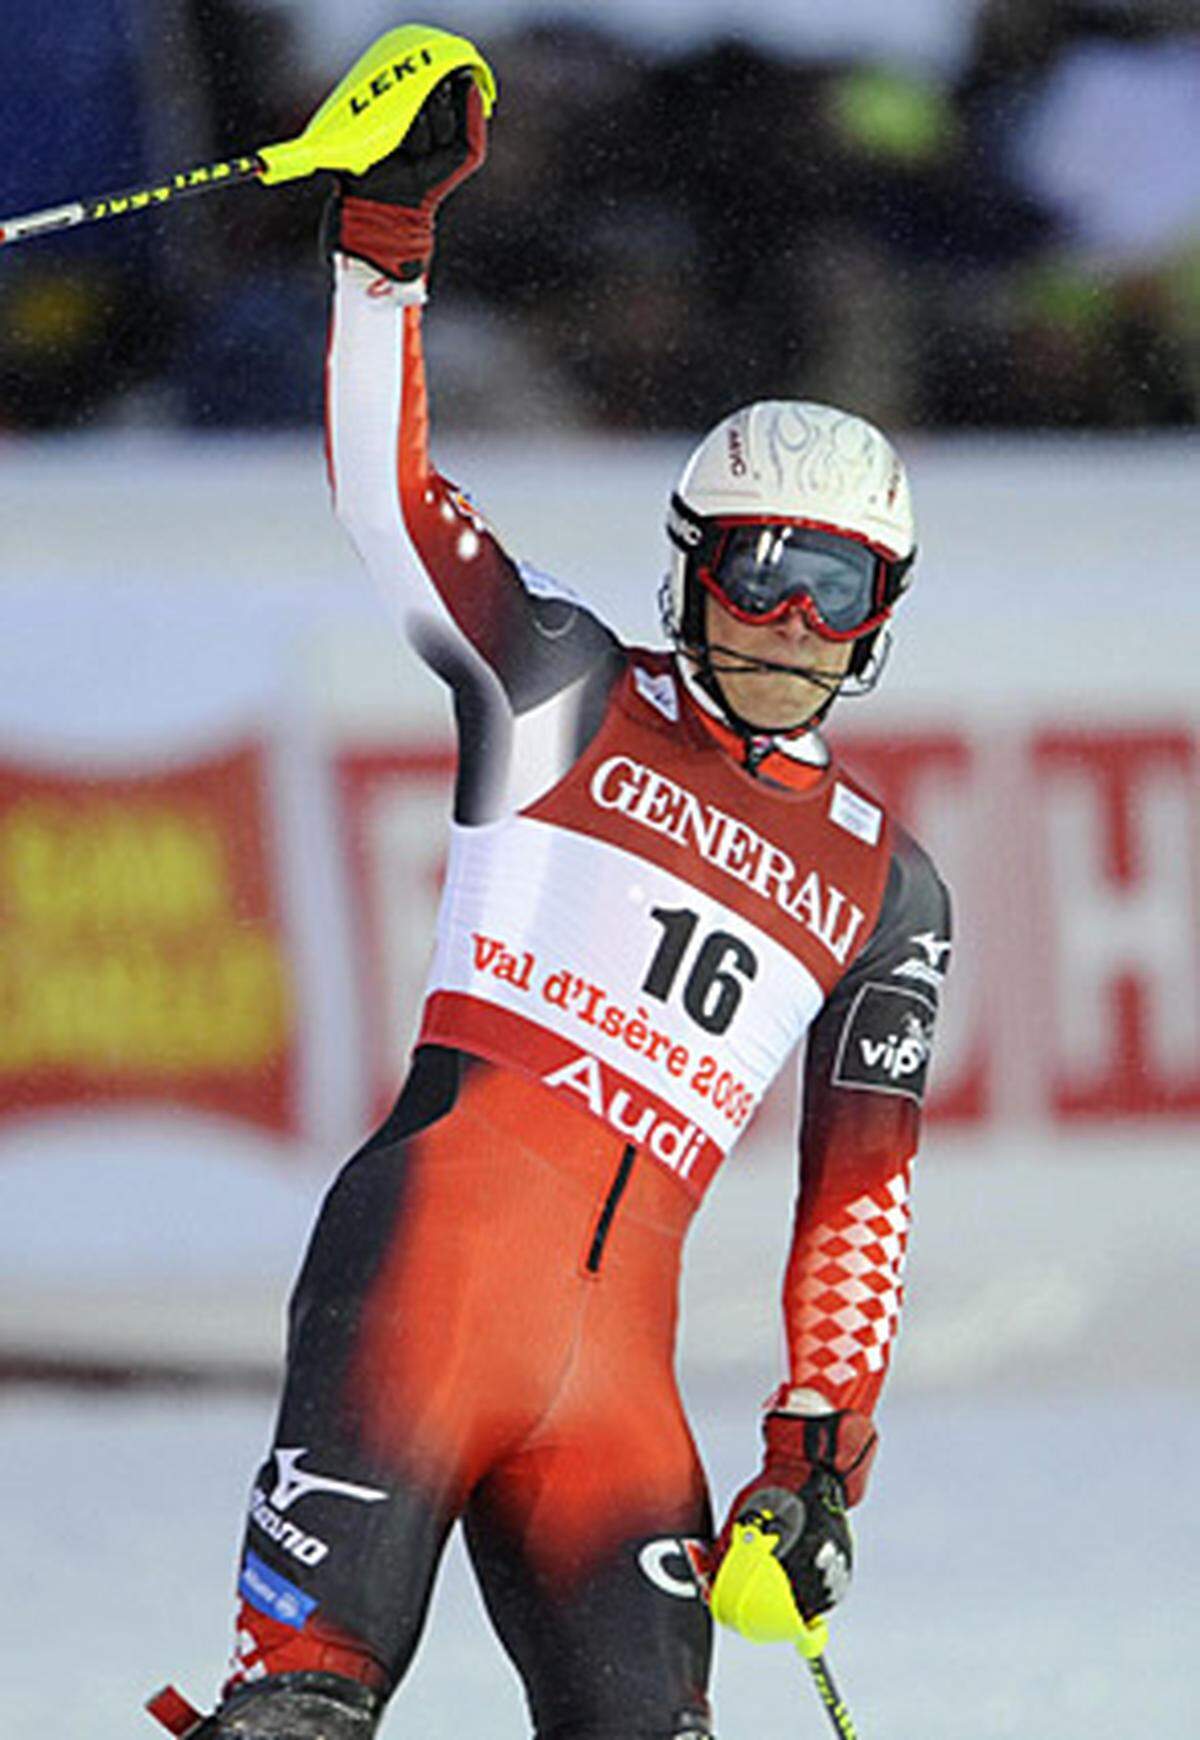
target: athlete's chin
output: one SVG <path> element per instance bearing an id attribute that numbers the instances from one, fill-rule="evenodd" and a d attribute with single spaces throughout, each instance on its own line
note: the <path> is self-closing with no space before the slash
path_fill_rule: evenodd
<path id="1" fill-rule="evenodd" d="M 786 734 L 799 731 L 809 724 L 828 697 L 824 692 L 808 684 L 809 693 L 798 695 L 796 683 L 788 681 L 776 692 L 767 694 L 753 688 L 748 684 L 723 685 L 723 694 L 729 706 L 752 729 L 772 734 Z M 744 686 L 749 692 L 741 693 Z"/>

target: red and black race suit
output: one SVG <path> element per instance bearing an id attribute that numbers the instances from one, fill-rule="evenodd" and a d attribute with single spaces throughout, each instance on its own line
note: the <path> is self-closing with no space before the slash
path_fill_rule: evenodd
<path id="1" fill-rule="evenodd" d="M 341 1174 L 325 1205 L 293 1301 L 286 1387 L 275 1445 L 254 1486 L 234 1684 L 300 1667 L 343 1672 L 389 1689 L 412 1658 L 446 1534 L 460 1517 L 494 1624 L 523 1674 L 539 1735 L 670 1734 L 705 1721 L 709 1634 L 692 1564 L 711 1527 L 706 1486 L 672 1376 L 682 1238 L 708 1184 L 792 1052 L 804 1057 L 799 1193 L 784 1290 L 789 1386 L 870 1414 L 898 1326 L 912 1156 L 949 940 L 947 896 L 924 853 L 839 764 L 747 771 L 693 701 L 668 655 L 626 646 L 564 589 L 511 558 L 475 507 L 431 466 L 421 332 L 423 293 L 338 256 L 328 378 L 330 468 L 338 511 L 417 649 L 452 688 L 460 748 L 450 857 L 418 1050 L 397 1112 Z"/>

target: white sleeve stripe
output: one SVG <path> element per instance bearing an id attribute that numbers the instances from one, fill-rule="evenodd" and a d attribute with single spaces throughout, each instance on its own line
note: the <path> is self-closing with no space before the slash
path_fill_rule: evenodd
<path id="1" fill-rule="evenodd" d="M 328 375 L 328 436 L 335 510 L 392 611 L 407 619 L 413 608 L 447 623 L 447 615 L 406 525 L 400 494 L 398 444 L 403 412 L 405 308 L 422 298 L 397 294 L 404 288 L 384 279 L 360 262 L 337 255 Z"/>

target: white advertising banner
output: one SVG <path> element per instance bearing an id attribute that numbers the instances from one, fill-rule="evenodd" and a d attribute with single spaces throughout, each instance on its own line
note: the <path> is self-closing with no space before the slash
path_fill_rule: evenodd
<path id="1" fill-rule="evenodd" d="M 283 1287 L 323 1183 L 392 1103 L 430 954 L 453 765 L 449 710 L 436 682 L 415 663 L 331 520 L 316 443 L 219 446 L 121 441 L 10 448 L 0 472 L 0 1273 L 0 1302 L 54 1287 L 140 1288 L 171 1276 L 257 1290 Z M 954 891 L 959 943 L 933 1079 L 931 1125 L 959 1154 L 1009 1141 L 1026 1151 L 1076 1130 L 1200 1139 L 1200 557 L 1194 443 L 909 442 L 923 543 L 917 578 L 879 694 L 836 711 L 831 733 L 850 766 L 929 846 Z M 521 555 L 571 582 L 627 637 L 655 642 L 662 504 L 686 442 L 574 442 L 543 448 L 463 445 L 442 463 L 471 488 Z M 791 1148 L 787 1095 L 773 1095 L 748 1142 L 750 1163 Z M 20 1341 L 31 1320 L 14 1306 L 0 1341 Z M 225 1346 L 240 1345 L 232 1306 Z"/>

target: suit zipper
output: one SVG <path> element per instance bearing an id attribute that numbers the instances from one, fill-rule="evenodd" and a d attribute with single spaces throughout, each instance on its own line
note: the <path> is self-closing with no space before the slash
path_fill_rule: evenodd
<path id="1" fill-rule="evenodd" d="M 610 1232 L 617 1208 L 627 1186 L 637 1152 L 633 1144 L 628 1144 L 625 1148 L 600 1212 L 586 1263 L 587 1272 L 594 1274 L 599 1271 L 603 1253 Z"/>

